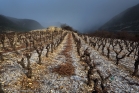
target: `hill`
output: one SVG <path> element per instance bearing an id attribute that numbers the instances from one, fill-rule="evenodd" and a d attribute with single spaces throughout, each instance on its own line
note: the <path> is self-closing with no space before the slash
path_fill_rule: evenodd
<path id="1" fill-rule="evenodd" d="M 135 32 L 139 32 L 139 4 L 137 4 L 137 5 L 130 8 L 126 10 L 114 17 L 106 23 L 101 27 L 100 28 L 101 30 L 116 31 L 128 31 Z"/>
<path id="2" fill-rule="evenodd" d="M 0 32 L 7 31 L 27 31 L 37 29 L 39 29 L 44 28 L 40 25 L 41 24 L 36 21 L 31 19 L 20 19 L 9 17 L 2 15 L 0 15 L 0 21 L 1 19 L 0 24 Z"/>

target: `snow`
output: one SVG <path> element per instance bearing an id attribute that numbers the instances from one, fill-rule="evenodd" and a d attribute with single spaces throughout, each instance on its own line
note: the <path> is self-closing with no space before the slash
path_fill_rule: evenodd
<path id="1" fill-rule="evenodd" d="M 42 65 L 37 64 L 38 62 L 38 55 L 35 50 L 32 53 L 30 60 L 32 71 L 32 77 L 31 79 L 27 78 L 25 72 L 26 74 L 27 70 L 23 69 L 21 65 L 16 62 L 20 61 L 22 57 L 26 57 L 22 55 L 18 55 L 13 52 L 9 52 L 4 54 L 5 58 L 5 62 L 2 62 L 0 66 L 0 81 L 2 85 L 2 89 L 7 93 L 9 92 L 16 93 L 25 92 L 34 93 L 32 92 L 39 93 L 88 93 L 92 93 L 94 86 L 88 86 L 87 84 L 88 80 L 87 75 L 88 69 L 84 69 L 86 68 L 86 63 L 80 60 L 80 56 L 78 56 L 75 43 L 73 39 L 68 37 L 70 34 L 70 32 L 68 32 L 61 44 L 56 48 L 53 53 L 49 52 L 48 57 L 44 57 L 47 51 L 44 47 L 43 52 L 41 57 L 42 59 Z M 104 56 L 101 55 L 100 52 L 95 49 L 87 44 L 88 41 L 89 43 L 89 36 L 86 43 L 81 36 L 80 38 L 75 32 L 76 37 L 81 39 L 81 47 L 80 51 L 82 56 L 85 49 L 88 48 L 90 53 L 91 61 L 92 65 L 93 63 L 97 66 L 93 69 L 93 73 L 91 76 L 93 79 L 98 78 L 96 79 L 100 78 L 99 73 L 98 75 L 97 70 L 99 70 L 104 78 L 108 77 L 110 73 L 112 75 L 105 81 L 106 83 L 105 85 L 108 89 L 108 93 L 139 93 L 139 80 L 137 77 L 133 77 L 131 74 L 130 70 L 133 71 L 134 67 L 133 65 L 134 61 L 131 57 L 127 57 L 121 60 L 119 65 L 117 66 L 114 61 L 109 60 Z M 64 76 L 57 74 L 59 73 L 52 72 L 52 69 L 63 63 L 67 63 L 67 60 L 70 60 L 75 68 L 75 74 L 70 76 Z M 71 50 L 66 53 L 71 56 L 68 57 L 62 53 L 66 48 L 68 44 L 67 41 L 71 39 Z M 115 58 L 115 56 L 114 52 L 111 52 L 111 57 Z M 27 59 L 25 58 L 24 62 L 26 66 L 27 64 Z M 31 83 L 33 88 L 34 85 L 34 89 L 30 87 Z M 25 51 L 23 50 L 22 49 L 19 52 Z M 92 85 L 94 84 L 92 79 Z M 107 53 L 105 48 L 105 53 Z M 59 35 L 57 38 L 54 39 L 58 39 Z M 25 84 L 25 86 L 22 85 Z"/>
<path id="2" fill-rule="evenodd" d="M 93 48 L 89 46 L 89 45 L 85 43 L 83 39 L 81 38 L 82 45 L 83 49 L 86 49 L 86 47 L 89 47 L 90 50 L 88 51 L 91 51 L 91 57 L 95 64 L 99 64 L 100 65 L 96 65 L 97 70 L 101 71 L 101 72 L 103 75 L 103 77 L 107 77 L 108 75 L 107 76 L 108 71 L 107 73 L 108 70 L 112 75 L 107 82 L 106 86 L 111 88 L 109 90 L 108 92 L 111 93 L 111 92 L 118 93 L 139 93 L 139 79 L 135 78 L 137 77 L 132 77 L 129 72 L 130 71 L 122 70 L 124 69 L 117 67 L 119 66 L 116 66 L 114 62 L 110 61 L 100 54 L 99 51 L 97 51 Z M 125 65 L 128 69 L 128 66 L 130 70 L 131 68 L 133 72 L 133 63 L 134 61 L 129 58 L 127 59 L 126 59 L 119 63 Z M 136 83 L 138 84 L 133 84 Z"/>

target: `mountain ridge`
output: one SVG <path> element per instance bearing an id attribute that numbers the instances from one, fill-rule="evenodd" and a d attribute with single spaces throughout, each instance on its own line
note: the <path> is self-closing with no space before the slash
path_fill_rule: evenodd
<path id="1" fill-rule="evenodd" d="M 104 24 L 104 25 L 99 28 L 99 30 L 103 30 L 114 31 L 129 31 L 133 32 L 138 31 L 139 33 L 139 4 L 136 5 L 127 9 L 114 17 Z"/>
<path id="2" fill-rule="evenodd" d="M 40 29 L 44 27 L 42 26 L 40 26 L 42 25 L 38 22 L 34 20 L 30 19 L 21 19 L 5 16 L 0 14 L 0 21 L 1 19 L 0 24 L 0 32 L 9 31 L 31 31 L 29 30 Z"/>

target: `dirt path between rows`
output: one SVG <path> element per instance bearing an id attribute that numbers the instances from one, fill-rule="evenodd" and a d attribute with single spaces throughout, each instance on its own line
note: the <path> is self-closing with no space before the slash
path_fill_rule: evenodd
<path id="1" fill-rule="evenodd" d="M 72 49 L 72 42 L 71 38 L 72 38 L 71 34 L 69 34 L 66 41 L 66 45 L 63 47 L 65 47 L 63 51 L 61 51 L 60 55 L 64 55 L 66 59 L 65 60 L 67 61 L 61 64 L 57 67 L 53 69 L 53 72 L 56 72 L 61 75 L 70 76 L 75 74 L 75 69 L 73 65 L 72 64 L 72 58 L 70 54 L 70 52 Z"/>

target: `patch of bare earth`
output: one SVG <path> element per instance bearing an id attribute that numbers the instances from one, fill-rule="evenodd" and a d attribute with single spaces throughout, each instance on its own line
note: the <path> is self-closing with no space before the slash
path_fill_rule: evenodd
<path id="1" fill-rule="evenodd" d="M 64 50 L 59 54 L 64 55 L 65 55 L 66 59 L 66 62 L 61 64 L 57 66 L 52 69 L 52 72 L 55 72 L 59 74 L 59 75 L 66 76 L 70 76 L 75 74 L 75 69 L 73 65 L 72 64 L 72 59 L 70 54 L 69 53 L 72 49 L 72 43 L 71 38 L 71 34 L 69 34 L 68 37 L 67 41 L 67 45 L 66 45 Z"/>

